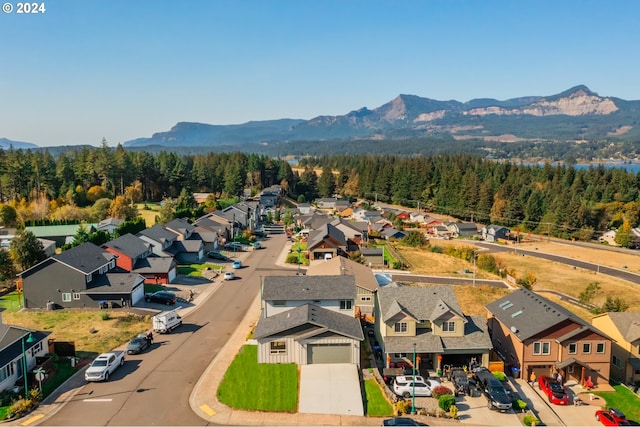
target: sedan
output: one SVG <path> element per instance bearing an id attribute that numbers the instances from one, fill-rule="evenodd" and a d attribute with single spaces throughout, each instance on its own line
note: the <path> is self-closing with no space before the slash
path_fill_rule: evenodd
<path id="1" fill-rule="evenodd" d="M 126 348 L 127 354 L 138 354 L 145 350 L 148 346 L 149 348 L 150 342 L 147 338 L 147 334 L 142 333 L 139 334 L 130 341 Z"/>
<path id="2" fill-rule="evenodd" d="M 242 262 L 239 260 L 235 260 L 232 265 L 232 268 L 237 269 L 243 268 L 242 267 Z"/>
<path id="3" fill-rule="evenodd" d="M 177 299 L 176 295 L 170 292 L 162 291 L 157 291 L 159 292 L 149 293 L 145 295 L 145 300 L 148 302 L 155 302 L 164 304 L 168 305 L 172 305 L 176 303 Z"/>
<path id="4" fill-rule="evenodd" d="M 600 421 L 604 426 L 626 426 L 631 425 L 624 415 L 619 410 L 613 410 L 607 409 L 605 410 L 598 410 L 595 414 L 596 420 Z"/>
<path id="5" fill-rule="evenodd" d="M 224 275 L 224 280 L 234 280 L 235 278 L 235 274 L 232 272 L 225 272 Z"/>
<path id="6" fill-rule="evenodd" d="M 421 426 L 426 425 L 418 422 L 412 418 L 404 417 L 394 417 L 396 418 L 391 418 L 383 420 L 382 426 Z"/>
<path id="7" fill-rule="evenodd" d="M 223 254 L 217 251 L 209 251 L 207 254 L 209 258 L 225 261 L 229 260 L 229 258 Z"/>
<path id="8" fill-rule="evenodd" d="M 538 381 L 541 390 L 548 398 L 549 402 L 559 405 L 568 405 L 569 401 L 569 396 L 565 388 L 555 380 L 550 378 L 546 376 L 541 376 Z"/>

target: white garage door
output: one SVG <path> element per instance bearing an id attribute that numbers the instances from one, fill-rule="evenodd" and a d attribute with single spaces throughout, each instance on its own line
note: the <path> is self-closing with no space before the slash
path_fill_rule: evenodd
<path id="1" fill-rule="evenodd" d="M 145 285 L 141 284 L 132 290 L 131 298 L 132 300 L 132 305 L 134 305 L 139 301 L 143 300 L 144 296 L 144 286 Z"/>
<path id="2" fill-rule="evenodd" d="M 170 283 L 176 278 L 176 274 L 177 272 L 176 268 L 174 268 L 169 271 L 168 278 L 169 283 Z"/>
<path id="3" fill-rule="evenodd" d="M 308 347 L 308 351 L 307 364 L 342 363 L 352 363 L 351 356 L 352 352 L 352 348 L 350 344 L 310 344 Z"/>

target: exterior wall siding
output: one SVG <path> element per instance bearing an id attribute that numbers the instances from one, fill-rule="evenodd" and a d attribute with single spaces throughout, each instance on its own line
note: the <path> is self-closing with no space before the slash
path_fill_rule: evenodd
<path id="1" fill-rule="evenodd" d="M 385 324 L 385 331 L 384 336 L 397 336 L 408 337 L 416 335 L 416 323 L 414 319 L 405 316 L 400 314 L 390 319 Z M 403 323 L 407 323 L 407 332 L 396 332 L 395 327 L 396 323 Z"/>

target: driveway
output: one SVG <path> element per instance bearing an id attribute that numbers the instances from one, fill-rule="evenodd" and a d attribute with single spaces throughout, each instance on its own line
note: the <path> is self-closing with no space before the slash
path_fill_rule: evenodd
<path id="1" fill-rule="evenodd" d="M 355 415 L 360 416 L 364 415 L 362 394 L 357 366 L 353 364 L 313 364 L 311 365 L 303 365 L 300 372 L 299 413 L 346 415 Z"/>

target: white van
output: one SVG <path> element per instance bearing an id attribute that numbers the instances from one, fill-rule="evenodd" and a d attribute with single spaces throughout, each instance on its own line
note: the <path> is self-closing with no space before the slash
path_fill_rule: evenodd
<path id="1" fill-rule="evenodd" d="M 180 315 L 175 311 L 181 307 L 176 308 L 176 309 L 159 313 L 153 316 L 153 328 L 154 332 L 161 333 L 170 333 L 174 329 L 178 327 L 182 324 L 182 319 Z"/>
<path id="2" fill-rule="evenodd" d="M 328 260 L 332 259 L 333 255 L 331 253 L 327 253 L 324 255 L 324 259 L 327 260 Z"/>

